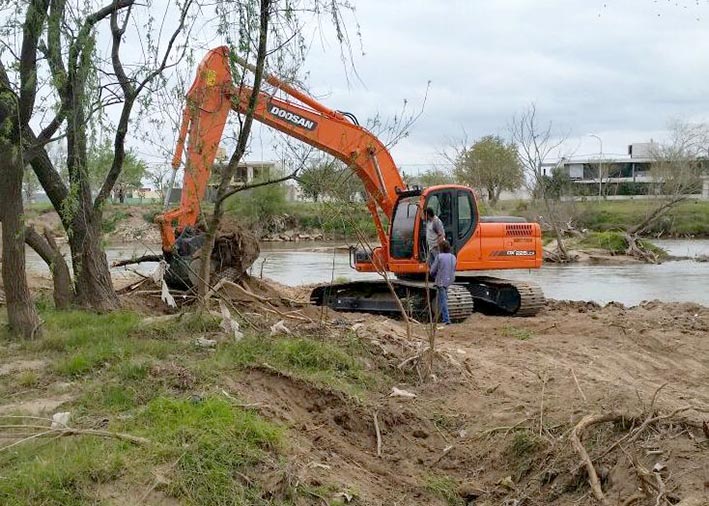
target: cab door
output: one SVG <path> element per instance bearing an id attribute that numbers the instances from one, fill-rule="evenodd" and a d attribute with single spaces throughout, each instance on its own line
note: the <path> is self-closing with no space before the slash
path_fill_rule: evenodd
<path id="1" fill-rule="evenodd" d="M 442 222 L 445 230 L 445 236 L 451 247 L 453 252 L 457 255 L 475 234 L 478 219 L 471 191 L 459 186 L 432 191 L 426 198 L 425 208 L 431 207 Z M 425 224 L 422 224 L 421 241 L 425 246 Z M 479 245 L 475 249 L 479 249 Z"/>

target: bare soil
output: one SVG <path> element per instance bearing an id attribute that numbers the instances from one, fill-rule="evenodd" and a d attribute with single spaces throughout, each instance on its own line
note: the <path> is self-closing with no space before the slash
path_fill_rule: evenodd
<path id="1" fill-rule="evenodd" d="M 438 354 L 433 378 L 402 383 L 397 386 L 417 395 L 413 399 L 376 395 L 359 402 L 270 371 L 254 370 L 234 385 L 251 401 L 265 405 L 264 412 L 292 427 L 292 459 L 300 464 L 299 479 L 314 483 L 337 483 L 342 490 L 356 490 L 361 504 L 597 504 L 590 491 L 585 471 L 567 436 L 584 415 L 617 412 L 627 415 L 627 424 L 607 424 L 589 428 L 583 440 L 602 479 L 604 491 L 611 504 L 619 504 L 637 494 L 633 504 L 656 504 L 658 493 L 640 474 L 656 467 L 667 491 L 658 504 L 674 504 L 688 498 L 709 505 L 709 446 L 701 425 L 709 418 L 709 309 L 697 305 L 650 302 L 630 309 L 614 303 L 602 308 L 592 303 L 554 302 L 539 317 L 519 319 L 474 315 L 464 323 L 447 327 L 438 334 Z M 412 351 L 399 343 L 406 335 L 402 323 L 381 317 L 337 314 L 356 327 L 357 334 L 378 343 L 385 354 L 400 360 Z M 689 405 L 705 411 L 687 410 L 651 426 L 631 442 L 601 457 L 604 451 L 651 415 L 667 414 Z M 432 498 L 429 485 L 440 478 L 453 487 L 453 497 Z M 383 454 L 378 457 L 374 413 L 378 412 Z M 425 340 L 425 327 L 415 325 L 414 335 Z"/>
<path id="2" fill-rule="evenodd" d="M 413 324 L 410 338 L 402 321 L 373 315 L 336 313 L 309 306 L 293 309 L 294 300 L 307 301 L 308 288 L 288 288 L 254 279 L 245 286 L 259 296 L 257 304 L 244 299 L 232 301 L 249 318 L 258 313 L 273 321 L 281 318 L 293 333 L 333 342 L 356 337 L 372 354 L 363 367 L 393 379 L 393 384 L 377 385 L 357 396 L 310 382 L 263 364 L 255 364 L 242 374 L 223 379 L 225 388 L 256 407 L 261 415 L 287 426 L 286 468 L 266 465 L 248 477 L 275 497 L 294 482 L 311 486 L 312 496 L 295 504 L 342 504 L 377 505 L 409 504 L 454 505 L 596 505 L 584 467 L 568 436 L 585 415 L 615 413 L 624 415 L 621 421 L 590 426 L 580 438 L 590 456 L 609 505 L 709 504 L 709 430 L 702 427 L 709 419 L 709 309 L 698 305 L 649 302 L 629 309 L 619 304 L 551 301 L 541 314 L 532 318 L 503 318 L 474 314 L 467 321 L 438 330 L 432 374 L 426 371 L 429 326 Z M 13 399 L 12 405 L 0 406 L 0 413 L 26 409 L 33 414 L 61 409 L 61 404 L 43 402 L 63 399 L 64 393 L 41 399 Z M 115 505 L 136 495 L 135 489 L 104 488 L 100 495 Z M 19 362 L 2 366 L 8 374 L 38 365 Z M 412 398 L 389 395 L 392 386 L 416 395 Z M 153 504 L 174 504 L 156 491 Z M 147 313 L 156 313 L 157 307 L 141 305 Z M 640 431 L 637 427 L 657 416 Z M 133 295 L 133 307 L 142 307 Z"/>

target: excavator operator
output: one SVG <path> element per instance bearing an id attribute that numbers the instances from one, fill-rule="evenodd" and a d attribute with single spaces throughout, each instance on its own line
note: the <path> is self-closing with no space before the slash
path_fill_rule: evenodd
<path id="1" fill-rule="evenodd" d="M 426 222 L 426 241 L 428 249 L 428 260 L 429 266 L 433 265 L 435 259 L 439 252 L 440 245 L 445 239 L 445 230 L 441 219 L 436 214 L 432 207 L 428 207 L 425 212 Z"/>

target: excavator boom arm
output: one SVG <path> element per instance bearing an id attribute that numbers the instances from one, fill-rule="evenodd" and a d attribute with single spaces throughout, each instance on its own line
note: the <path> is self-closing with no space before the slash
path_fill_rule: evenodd
<path id="1" fill-rule="evenodd" d="M 345 115 L 324 106 L 311 97 L 272 76 L 267 76 L 265 81 L 299 102 L 288 101 L 262 92 L 258 93 L 253 115 L 256 120 L 330 154 L 347 164 L 362 181 L 370 200 L 368 206 L 377 225 L 379 238 L 383 246 L 389 242 L 376 210 L 377 205 L 390 220 L 400 191 L 405 189 L 405 185 L 388 149 L 375 135 L 349 120 Z M 210 51 L 199 65 L 195 82 L 189 90 L 177 147 L 173 160 L 173 168 L 178 169 L 186 140 L 188 147 L 184 181 L 180 207 L 157 218 L 163 234 L 163 249 L 168 252 L 175 240 L 171 223 L 176 220 L 179 227 L 195 224 L 198 218 L 201 201 L 205 194 L 210 173 L 227 119 L 229 109 L 246 114 L 253 89 L 247 86 L 236 87 L 233 82 L 229 62 L 229 48 L 223 45 Z"/>

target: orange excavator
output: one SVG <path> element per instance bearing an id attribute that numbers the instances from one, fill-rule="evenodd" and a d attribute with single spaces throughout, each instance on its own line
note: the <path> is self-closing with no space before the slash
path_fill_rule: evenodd
<path id="1" fill-rule="evenodd" d="M 449 289 L 449 311 L 452 319 L 462 320 L 475 310 L 491 314 L 527 316 L 536 314 L 545 302 L 541 289 L 534 284 L 484 275 L 484 271 L 508 269 L 537 269 L 542 265 L 542 246 L 540 225 L 514 217 L 480 217 L 474 190 L 462 185 L 440 185 L 427 188 L 407 187 L 385 145 L 373 134 L 359 125 L 355 115 L 327 108 L 306 94 L 273 76 L 264 78 L 276 90 L 272 95 L 259 91 L 254 112 L 254 119 L 327 153 L 344 162 L 362 182 L 367 196 L 366 203 L 377 230 L 379 246 L 350 250 L 350 264 L 359 272 L 393 273 L 388 279 L 359 281 L 316 287 L 311 294 L 311 302 L 338 310 L 390 313 L 401 311 L 393 291 L 413 315 L 428 312 L 429 301 L 435 304 L 435 291 L 427 280 L 424 210 L 431 207 L 443 223 L 446 237 L 457 257 L 456 281 Z M 179 167 L 186 141 L 187 155 L 180 207 L 158 216 L 162 238 L 162 249 L 171 266 L 188 263 L 191 252 L 201 245 L 197 224 L 210 173 L 230 110 L 245 114 L 253 89 L 247 86 L 235 87 L 231 74 L 229 49 L 225 46 L 210 50 L 198 67 L 196 79 L 189 91 L 173 165 L 174 170 Z"/>

